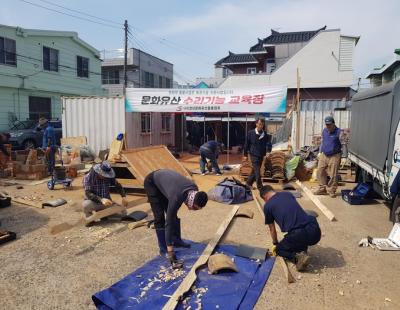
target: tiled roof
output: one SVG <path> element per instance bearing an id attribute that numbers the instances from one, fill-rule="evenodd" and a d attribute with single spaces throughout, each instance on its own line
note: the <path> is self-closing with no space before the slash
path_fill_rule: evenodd
<path id="1" fill-rule="evenodd" d="M 258 38 L 258 43 L 254 45 L 251 47 L 250 48 L 250 53 L 266 53 L 266 51 L 264 47 L 263 46 L 263 40 L 262 40 Z"/>
<path id="2" fill-rule="evenodd" d="M 288 43 L 303 42 L 307 42 L 313 37 L 320 31 L 326 29 L 326 26 L 323 27 L 315 31 L 311 31 L 289 32 L 285 32 L 281 33 L 277 31 L 271 29 L 271 35 L 266 38 L 263 40 L 263 44 L 272 44 L 270 45 L 277 44 Z"/>
<path id="3" fill-rule="evenodd" d="M 251 54 L 235 54 L 231 52 L 229 52 L 229 55 L 221 59 L 217 62 L 216 61 L 215 65 L 219 65 L 238 64 L 243 64 L 254 63 L 258 63 L 257 59 Z"/>

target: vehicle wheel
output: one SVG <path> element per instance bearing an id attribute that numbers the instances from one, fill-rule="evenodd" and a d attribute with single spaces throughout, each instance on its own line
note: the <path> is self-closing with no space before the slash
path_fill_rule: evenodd
<path id="1" fill-rule="evenodd" d="M 47 185 L 48 189 L 53 190 L 54 189 L 54 185 L 55 185 L 53 181 L 51 180 L 49 181 L 48 181 Z"/>
<path id="2" fill-rule="evenodd" d="M 36 148 L 36 144 L 35 141 L 34 141 L 30 139 L 26 140 L 23 143 L 24 150 L 25 149 L 27 150 L 34 149 Z"/>

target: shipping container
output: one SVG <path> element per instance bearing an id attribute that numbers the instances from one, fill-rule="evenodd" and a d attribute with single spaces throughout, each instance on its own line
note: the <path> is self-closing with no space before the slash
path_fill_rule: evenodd
<path id="1" fill-rule="evenodd" d="M 128 148 L 142 147 L 152 145 L 161 145 L 174 146 L 175 142 L 175 116 L 171 113 L 141 113 L 125 112 L 125 103 L 123 97 L 62 97 L 62 117 L 63 137 L 86 136 L 89 146 L 94 150 L 97 155 L 100 150 L 108 149 L 113 139 L 115 139 L 119 133 L 126 133 L 126 140 Z"/>

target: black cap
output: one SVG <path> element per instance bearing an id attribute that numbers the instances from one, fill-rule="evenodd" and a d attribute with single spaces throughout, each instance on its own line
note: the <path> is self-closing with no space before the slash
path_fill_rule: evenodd
<path id="1" fill-rule="evenodd" d="M 208 200 L 208 195 L 204 191 L 200 191 L 196 193 L 194 200 L 194 204 L 199 207 L 202 208 L 207 204 Z"/>

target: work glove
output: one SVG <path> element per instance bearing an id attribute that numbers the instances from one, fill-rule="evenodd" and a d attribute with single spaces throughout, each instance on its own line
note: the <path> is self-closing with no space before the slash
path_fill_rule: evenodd
<path id="1" fill-rule="evenodd" d="M 169 250 L 168 255 L 168 259 L 170 262 L 173 269 L 182 269 L 184 265 L 183 266 L 183 261 L 178 260 L 174 252 L 172 251 L 171 253 Z"/>
<path id="2" fill-rule="evenodd" d="M 276 247 L 276 245 L 273 245 L 271 250 L 272 252 L 272 256 L 277 256 Z"/>
<path id="3" fill-rule="evenodd" d="M 110 199 L 104 198 L 103 199 L 102 197 L 101 202 L 105 207 L 108 207 L 112 205 L 113 203 Z"/>

